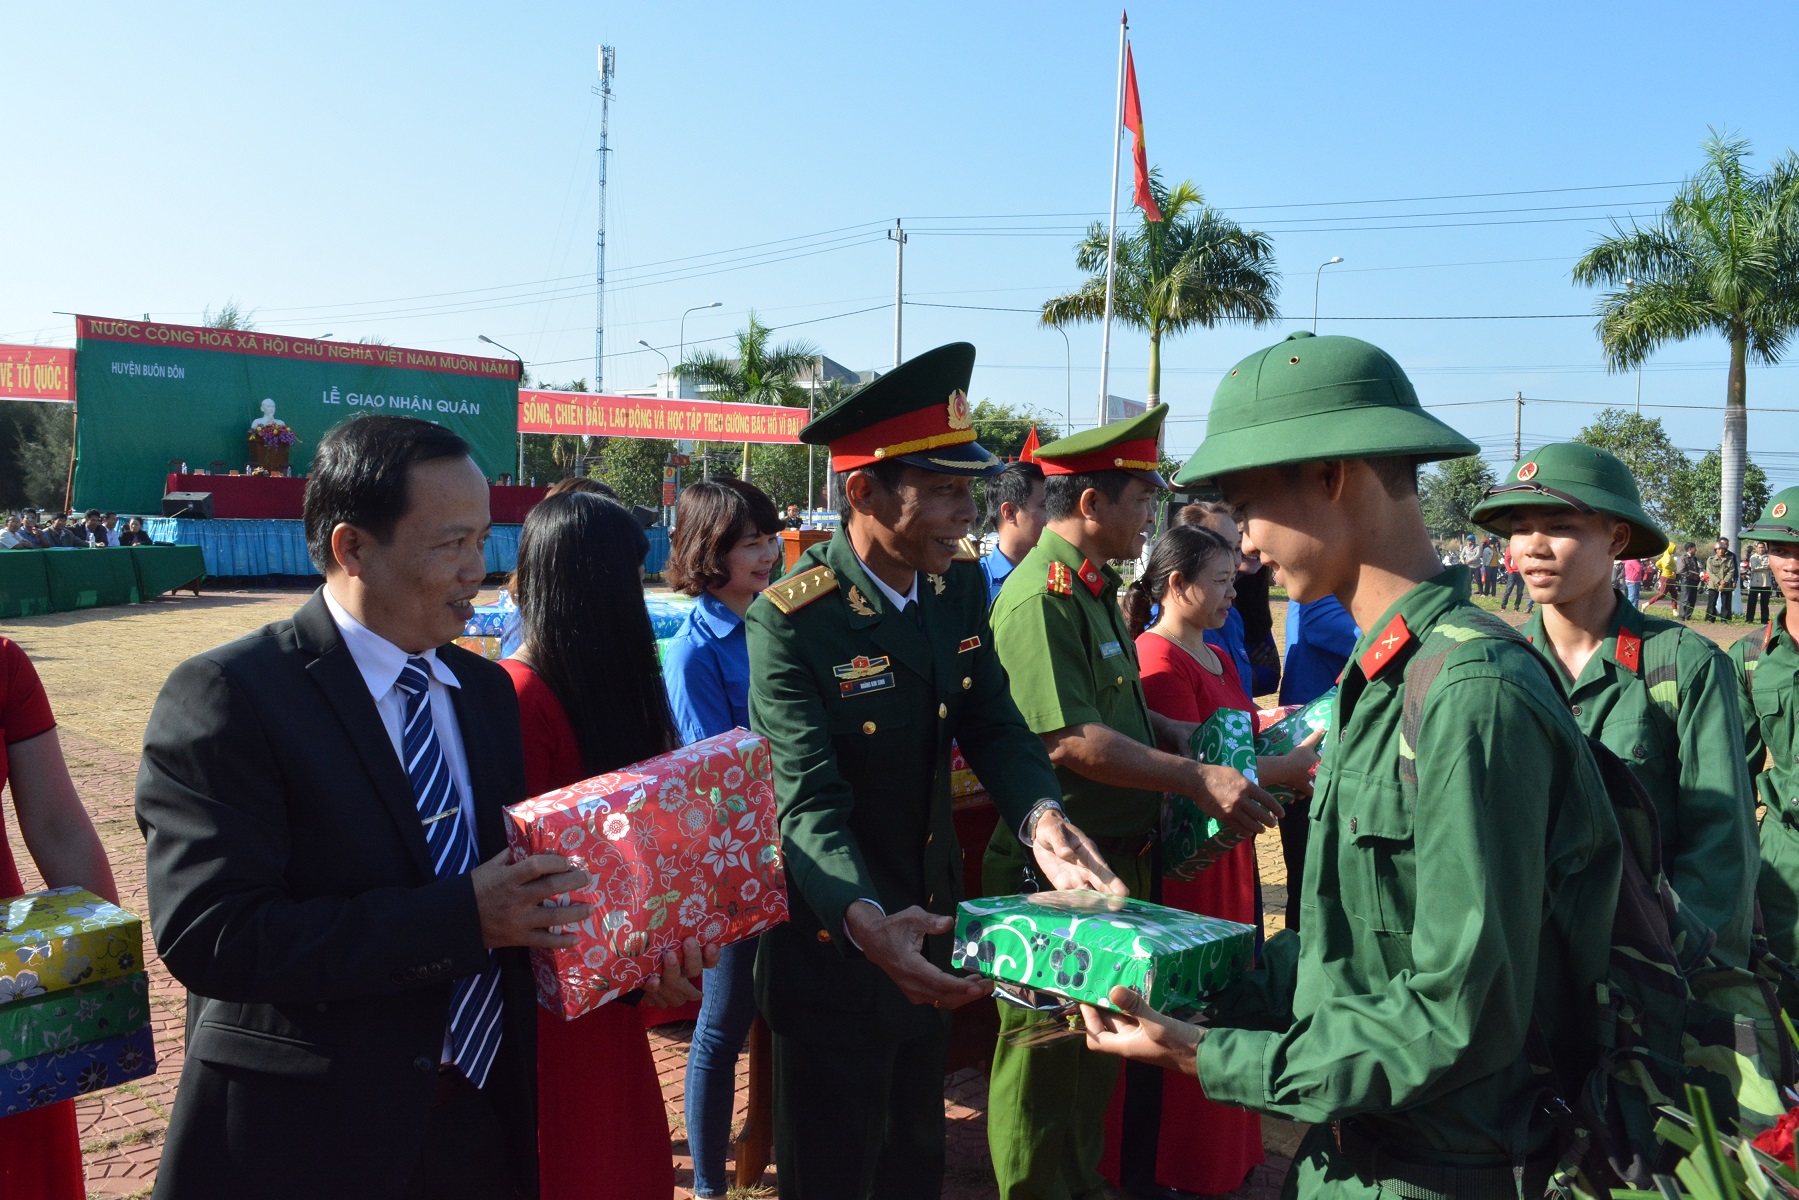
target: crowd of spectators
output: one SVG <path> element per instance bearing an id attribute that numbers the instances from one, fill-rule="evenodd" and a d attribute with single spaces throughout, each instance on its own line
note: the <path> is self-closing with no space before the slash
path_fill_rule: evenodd
<path id="1" fill-rule="evenodd" d="M 0 533 L 0 549 L 31 549 L 78 548 L 148 545 L 153 543 L 139 517 L 130 517 L 122 525 L 116 512 L 90 508 L 81 514 L 24 508 L 5 517 Z"/>

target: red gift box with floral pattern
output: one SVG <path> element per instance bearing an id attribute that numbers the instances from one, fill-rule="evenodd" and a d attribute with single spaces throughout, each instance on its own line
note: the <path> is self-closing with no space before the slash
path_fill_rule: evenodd
<path id="1" fill-rule="evenodd" d="M 690 937 L 721 946 L 740 941 L 787 920 L 788 910 L 767 740 L 739 727 L 670 753 L 507 807 L 507 829 L 513 862 L 538 853 L 559 854 L 591 875 L 591 886 L 557 903 L 591 903 L 596 908 L 585 922 L 557 927 L 579 939 L 573 948 L 532 951 L 540 1005 L 571 1020 L 641 986 L 658 969 L 661 954 Z"/>

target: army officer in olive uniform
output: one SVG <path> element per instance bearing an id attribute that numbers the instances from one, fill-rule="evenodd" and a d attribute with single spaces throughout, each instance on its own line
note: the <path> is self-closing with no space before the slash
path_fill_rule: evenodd
<path id="1" fill-rule="evenodd" d="M 791 906 L 791 922 L 763 935 L 757 963 L 757 998 L 773 1034 L 776 1163 L 781 1196 L 803 1200 L 934 1199 L 941 1191 L 944 1145 L 942 1088 L 950 1008 L 985 997 L 991 986 L 947 973 L 953 915 L 962 893 L 961 856 L 951 821 L 950 750 L 953 738 L 1050 885 L 1123 891 L 1093 844 L 1065 819 L 1047 753 L 1019 716 L 991 641 L 985 578 L 963 540 L 976 513 L 969 484 L 1003 465 L 976 443 L 966 396 L 975 348 L 958 342 L 921 355 L 875 381 L 802 430 L 802 441 L 828 446 L 846 498 L 843 532 L 805 553 L 794 571 L 752 604 L 747 620 L 751 665 L 750 722 L 771 744 Z"/>

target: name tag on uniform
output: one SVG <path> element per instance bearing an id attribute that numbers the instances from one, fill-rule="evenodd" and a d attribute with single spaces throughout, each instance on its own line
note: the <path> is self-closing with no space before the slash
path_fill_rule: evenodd
<path id="1" fill-rule="evenodd" d="M 1117 641 L 1109 641 L 1101 644 L 1102 656 L 1106 658 L 1119 656 L 1122 652 L 1121 644 Z"/>
<path id="2" fill-rule="evenodd" d="M 883 674 L 851 680 L 840 681 L 840 694 L 844 699 L 890 688 L 895 685 L 895 676 L 891 671 Z"/>

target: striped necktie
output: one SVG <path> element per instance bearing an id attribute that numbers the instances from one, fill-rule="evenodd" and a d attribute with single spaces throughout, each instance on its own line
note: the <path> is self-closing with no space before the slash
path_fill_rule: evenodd
<path id="1" fill-rule="evenodd" d="M 406 696 L 403 755 L 436 876 L 442 878 L 468 873 L 479 861 L 470 823 L 463 819 L 458 794 L 433 722 L 429 688 L 429 666 L 422 657 L 410 657 L 396 684 Z M 501 1034 L 502 1000 L 500 992 L 500 968 L 493 951 L 483 972 L 456 980 L 450 1010 L 450 1059 L 477 1088 L 483 1085 L 496 1054 Z"/>

